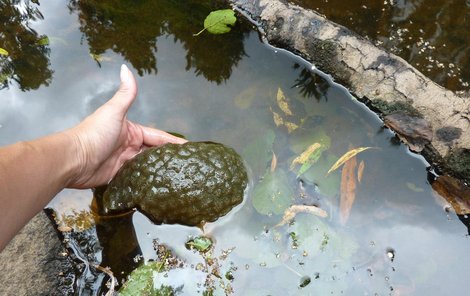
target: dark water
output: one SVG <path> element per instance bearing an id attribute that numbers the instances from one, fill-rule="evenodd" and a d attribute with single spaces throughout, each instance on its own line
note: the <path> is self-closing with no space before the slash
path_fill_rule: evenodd
<path id="1" fill-rule="evenodd" d="M 251 182 L 245 202 L 225 217 L 205 226 L 205 234 L 216 242 L 210 258 L 217 259 L 218 272 L 204 270 L 208 258 L 185 248 L 185 243 L 190 237 L 202 235 L 201 229 L 176 225 L 155 225 L 139 212 L 116 218 L 95 217 L 91 211 L 92 191 L 63 190 L 50 205 L 76 258 L 78 272 L 73 285 L 79 295 L 102 295 L 110 278 L 95 266 L 109 267 L 120 282 L 143 261 L 160 258 L 155 248 L 164 244 L 183 262 L 181 266 L 156 276 L 157 283 L 182 288 L 181 295 L 197 295 L 214 288 L 214 295 L 234 294 L 239 295 L 464 295 L 470 289 L 466 274 L 470 273 L 468 253 L 470 244 L 466 228 L 452 211 L 445 212 L 446 202 L 431 189 L 426 161 L 408 151 L 380 121 L 342 87 L 332 83 L 328 76 L 312 70 L 310 65 L 291 54 L 263 45 L 256 30 L 241 19 L 229 34 L 217 36 L 204 34 L 196 38 L 191 35 L 199 30 L 204 18 L 212 10 L 226 7 L 214 1 L 167 1 L 84 1 L 29 3 L 34 15 L 26 16 L 9 1 L 0 3 L 2 21 L 0 46 L 9 51 L 10 57 L 1 57 L 1 72 L 6 73 L 5 86 L 0 92 L 0 145 L 29 139 L 67 128 L 77 123 L 112 95 L 118 85 L 118 73 L 121 63 L 127 63 L 137 76 L 140 91 L 138 99 L 130 111 L 129 118 L 140 123 L 183 134 L 191 140 L 221 142 L 236 149 L 247 161 Z M 326 176 L 328 169 L 345 152 L 357 147 L 374 147 L 357 155 L 357 163 L 364 163 L 362 181 L 354 180 L 356 197 L 347 220 L 341 224 L 340 200 L 341 168 Z M 313 143 L 320 143 L 325 149 L 316 163 L 297 179 L 298 167 L 290 168 L 293 160 Z M 280 224 L 284 210 L 292 204 L 321 207 L 329 215 L 325 219 L 308 213 L 298 213 L 292 223 Z M 288 98 L 289 116 L 276 100 L 279 88 Z M 37 42 L 48 35 L 48 45 Z M 273 153 L 278 161 L 272 166 Z"/>
<path id="2" fill-rule="evenodd" d="M 405 59 L 427 76 L 439 84 L 449 89 L 457 91 L 468 91 L 470 87 L 470 37 L 468 33 L 470 26 L 470 1 L 428 0 L 354 0 L 350 1 L 334 0 L 290 0 L 304 7 L 314 9 L 333 21 L 343 25 L 363 36 L 367 36 L 370 40 Z"/>

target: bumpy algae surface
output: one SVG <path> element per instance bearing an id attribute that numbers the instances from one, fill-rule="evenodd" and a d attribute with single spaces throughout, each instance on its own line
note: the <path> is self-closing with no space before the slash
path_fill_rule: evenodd
<path id="1" fill-rule="evenodd" d="M 168 144 L 146 150 L 124 164 L 107 187 L 100 202 L 101 212 L 108 214 L 116 213 L 131 209 L 137 208 L 156 223 L 161 223 L 191 225 L 199 225 L 203 222 L 211 222 L 226 214 L 236 205 L 242 202 L 247 182 L 247 174 L 241 158 L 233 149 L 217 143 L 207 142 L 189 142 L 182 145 L 174 144 Z"/>

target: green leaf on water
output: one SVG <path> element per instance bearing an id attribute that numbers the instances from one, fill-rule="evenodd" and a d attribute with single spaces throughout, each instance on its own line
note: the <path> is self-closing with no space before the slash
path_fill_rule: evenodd
<path id="1" fill-rule="evenodd" d="M 190 240 L 185 244 L 188 249 L 195 249 L 200 252 L 205 252 L 209 250 L 212 245 L 212 241 L 210 238 L 204 237 L 200 236 L 202 237 L 197 237 L 193 239 Z"/>
<path id="2" fill-rule="evenodd" d="M 9 54 L 10 53 L 6 50 L 2 48 L 0 48 L 0 55 L 8 56 Z"/>
<path id="3" fill-rule="evenodd" d="M 45 37 L 40 38 L 36 43 L 41 46 L 44 46 L 49 45 L 50 41 L 49 43 L 49 38 L 47 36 L 43 36 Z"/>
<path id="4" fill-rule="evenodd" d="M 124 284 L 119 291 L 119 296 L 144 295 L 174 295 L 174 292 L 172 288 L 167 286 L 162 285 L 159 289 L 155 289 L 154 280 L 154 274 L 163 271 L 163 262 L 147 262 L 149 263 L 140 266 L 131 272 L 127 280 Z"/>
<path id="5" fill-rule="evenodd" d="M 291 186 L 287 182 L 288 179 L 285 173 L 281 170 L 276 170 L 276 171 L 267 173 L 263 179 L 258 183 L 254 189 L 252 202 L 255 209 L 261 214 L 265 215 L 274 214 L 278 215 L 281 214 L 291 205 L 293 194 Z"/>
<path id="6" fill-rule="evenodd" d="M 230 32 L 231 28 L 230 26 L 234 25 L 236 21 L 235 12 L 230 9 L 226 9 L 220 10 L 213 11 L 208 15 L 204 21 L 204 29 L 203 29 L 192 36 L 197 36 L 206 30 L 210 33 L 215 34 L 222 34 Z"/>

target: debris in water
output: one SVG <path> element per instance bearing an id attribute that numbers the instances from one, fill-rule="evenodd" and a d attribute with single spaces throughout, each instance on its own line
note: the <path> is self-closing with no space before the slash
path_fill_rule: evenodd
<path id="1" fill-rule="evenodd" d="M 392 262 L 394 261 L 395 257 L 395 250 L 391 248 L 388 248 L 386 252 L 387 256 L 390 260 Z"/>
<path id="2" fill-rule="evenodd" d="M 293 205 L 288 208 L 285 211 L 282 219 L 278 224 L 274 226 L 274 228 L 282 226 L 291 222 L 292 219 L 299 213 L 306 213 L 315 215 L 324 218 L 326 218 L 328 215 L 326 211 L 314 205 L 309 206 L 305 205 Z"/>
<path id="3" fill-rule="evenodd" d="M 299 287 L 302 288 L 303 288 L 310 284 L 311 282 L 311 278 L 309 276 L 305 276 L 301 278 Z"/>

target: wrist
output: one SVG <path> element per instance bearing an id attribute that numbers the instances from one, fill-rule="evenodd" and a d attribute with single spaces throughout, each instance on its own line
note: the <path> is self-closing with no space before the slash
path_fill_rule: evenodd
<path id="1" fill-rule="evenodd" d="M 86 159 L 85 155 L 82 141 L 79 136 L 79 133 L 76 127 L 71 129 L 64 131 L 58 134 L 62 137 L 65 144 L 64 147 L 65 158 L 64 165 L 64 174 L 65 180 L 64 187 L 69 188 L 75 188 L 79 187 L 80 179 L 83 178 L 83 174 L 85 170 L 86 164 Z"/>

